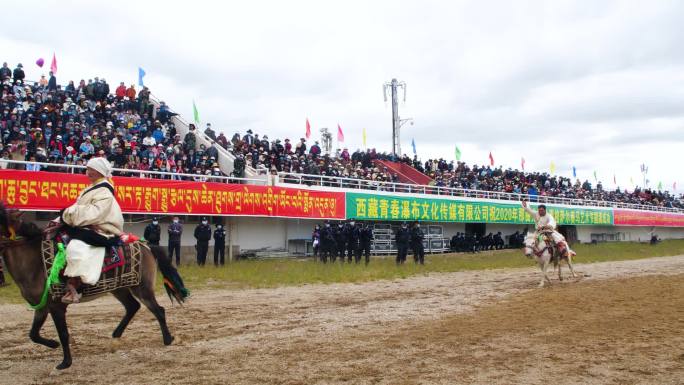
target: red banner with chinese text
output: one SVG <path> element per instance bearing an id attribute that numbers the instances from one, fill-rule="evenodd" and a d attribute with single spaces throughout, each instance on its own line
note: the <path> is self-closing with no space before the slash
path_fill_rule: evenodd
<path id="1" fill-rule="evenodd" d="M 661 212 L 655 212 L 621 209 L 614 209 L 614 225 L 643 226 L 677 227 L 684 227 L 684 214 Z"/>
<path id="2" fill-rule="evenodd" d="M 317 191 L 270 186 L 149 179 L 129 177 L 113 177 L 117 199 L 124 213 L 174 214 L 187 215 L 226 215 L 263 216 L 322 219 L 345 219 L 345 192 Z M 25 210 L 58 210 L 68 206 L 74 202 L 79 194 L 89 183 L 84 175 L 76 174 L 6 170 L 0 170 L 0 199 L 10 206 Z"/>

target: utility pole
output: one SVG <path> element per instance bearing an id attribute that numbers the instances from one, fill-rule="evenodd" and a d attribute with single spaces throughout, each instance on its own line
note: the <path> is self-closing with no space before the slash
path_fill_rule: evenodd
<path id="1" fill-rule="evenodd" d="M 403 88 L 403 100 L 405 103 L 406 97 L 406 83 L 397 81 L 397 79 L 392 79 L 390 83 L 385 83 L 383 86 L 384 99 L 387 103 L 388 89 L 390 90 L 392 105 L 392 153 L 396 156 L 401 156 L 400 141 L 400 127 L 407 121 L 413 121 L 410 119 L 406 119 L 402 121 L 399 116 L 398 107 L 398 88 Z"/>

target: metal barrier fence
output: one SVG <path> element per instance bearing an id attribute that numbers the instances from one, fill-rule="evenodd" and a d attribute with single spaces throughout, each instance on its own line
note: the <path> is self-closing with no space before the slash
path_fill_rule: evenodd
<path id="1" fill-rule="evenodd" d="M 194 174 L 176 173 L 130 169 L 113 168 L 113 176 L 124 176 L 144 178 L 153 178 L 158 177 L 157 179 L 194 181 L 203 182 L 228 183 L 265 185 L 269 182 L 265 179 L 247 178 L 242 178 L 223 176 L 219 176 L 200 174 Z M 33 171 L 45 171 L 64 172 L 74 174 L 84 174 L 87 166 L 53 163 L 22 161 L 0 159 L 0 169 L 24 169 L 40 166 L 40 170 Z M 13 165 L 21 167 L 9 167 Z"/>
<path id="2" fill-rule="evenodd" d="M 287 184 L 311 185 L 328 187 L 367 190 L 401 193 L 411 193 L 446 196 L 476 198 L 510 201 L 528 201 L 536 203 L 554 204 L 632 209 L 663 212 L 684 213 L 684 209 L 619 202 L 590 200 L 537 195 L 532 195 L 513 193 L 445 187 L 365 180 L 341 177 L 331 177 L 318 175 L 278 172 L 278 181 Z"/>

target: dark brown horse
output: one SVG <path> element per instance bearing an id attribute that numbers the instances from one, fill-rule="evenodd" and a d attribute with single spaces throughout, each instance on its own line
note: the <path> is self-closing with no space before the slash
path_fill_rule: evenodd
<path id="1" fill-rule="evenodd" d="M 22 221 L 20 212 L 16 210 L 8 210 L 0 201 L 0 254 L 4 259 L 7 270 L 18 286 L 24 299 L 32 305 L 40 302 L 46 280 L 41 250 L 42 230 L 34 224 Z M 157 245 L 150 248 L 142 247 L 141 274 L 141 283 L 137 286 L 117 289 L 111 292 L 123 305 L 126 311 L 123 318 L 112 334 L 113 338 L 121 337 L 125 329 L 140 307 L 140 301 L 155 315 L 160 325 L 164 344 L 169 345 L 174 339 L 167 327 L 164 308 L 157 303 L 154 292 L 157 264 L 167 282 L 172 282 L 170 290 L 175 291 L 173 297 L 182 302 L 186 291 L 176 270 L 172 267 L 164 249 Z M 46 307 L 35 311 L 33 323 L 28 336 L 32 341 L 54 349 L 62 345 L 63 353 L 63 361 L 55 368 L 64 370 L 72 365 L 72 359 L 69 344 L 69 334 L 66 319 L 67 305 L 53 300 L 49 295 Z M 52 317 L 59 336 L 59 342 L 41 337 L 40 331 L 49 313 Z M 94 297 L 84 298 L 82 300 L 88 300 Z M 12 237 L 15 232 L 16 238 Z"/>

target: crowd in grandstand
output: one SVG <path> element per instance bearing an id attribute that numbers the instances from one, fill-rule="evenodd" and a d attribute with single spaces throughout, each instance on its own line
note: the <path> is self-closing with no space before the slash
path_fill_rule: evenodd
<path id="1" fill-rule="evenodd" d="M 147 177 L 206 181 L 222 175 L 218 163 L 218 145 L 236 155 L 233 176 L 246 177 L 246 167 L 286 173 L 295 181 L 295 173 L 359 180 L 368 188 L 382 188 L 378 182 L 398 182 L 398 174 L 378 164 L 375 160 L 387 160 L 406 163 L 432 178 L 436 186 L 591 200 L 611 201 L 647 205 L 683 208 L 681 198 L 665 192 L 637 188 L 628 193 L 619 189 L 607 192 L 599 182 L 595 187 L 589 182 L 541 173 L 474 165 L 470 167 L 461 162 L 431 159 L 423 163 L 418 158 L 398 157 L 371 149 L 350 152 L 346 147 L 331 154 L 325 153 L 317 140 L 310 145 L 304 137 L 295 142 L 288 138 L 271 140 L 265 135 L 254 134 L 250 129 L 243 135 L 236 133 L 229 139 L 222 133 L 217 135 L 209 123 L 203 133 L 213 142 L 209 147 L 196 146 L 198 131 L 191 123 L 189 132 L 181 139 L 171 119 L 175 114 L 163 101 L 156 104 L 151 101 L 149 88 L 145 87 L 139 90 L 133 85 L 127 86 L 122 82 L 112 91 L 105 79 L 96 77 L 76 84 L 71 80 L 63 89 L 53 73 L 28 83 L 21 63 L 12 71 L 5 62 L 0 69 L 2 96 L 0 100 L 0 166 L 37 171 L 46 167 L 37 164 L 19 165 L 2 161 L 9 159 L 83 166 L 90 157 L 103 156 L 110 160 L 116 168 L 145 171 L 169 172 L 174 174 L 148 174 Z M 119 172 L 118 175 L 139 175 L 132 172 Z"/>
<path id="2" fill-rule="evenodd" d="M 50 78 L 32 82 L 27 81 L 22 65 L 18 64 L 12 72 L 5 62 L 0 70 L 0 77 L 2 96 L 0 100 L 0 167 L 37 171 L 46 167 L 36 164 L 23 165 L 10 163 L 2 160 L 20 160 L 82 166 L 91 156 L 105 157 L 113 163 L 114 167 L 123 169 L 194 174 L 190 176 L 147 174 L 151 178 L 188 179 L 203 180 L 222 175 L 218 166 L 218 153 L 215 147 L 196 149 L 196 134 L 193 126 L 183 139 L 177 132 L 171 119 L 175 115 L 163 101 L 155 105 L 150 98 L 150 91 L 146 86 L 139 90 L 134 85 L 126 86 L 123 81 L 111 93 L 110 86 L 103 77 L 81 81 L 76 85 L 72 80 L 64 87 L 58 84 L 54 74 L 50 72 Z M 134 173 L 118 172 L 120 176 Z M 81 168 L 73 172 L 85 172 Z"/>

